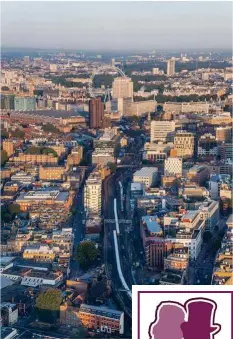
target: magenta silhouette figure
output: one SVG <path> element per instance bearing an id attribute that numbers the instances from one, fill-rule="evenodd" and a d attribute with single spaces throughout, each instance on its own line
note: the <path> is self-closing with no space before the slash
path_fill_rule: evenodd
<path id="1" fill-rule="evenodd" d="M 181 329 L 181 325 L 185 320 L 185 311 L 184 306 L 178 303 L 174 302 L 167 301 L 169 302 L 163 302 L 157 307 L 155 315 L 155 321 L 150 325 L 149 332 L 150 339 L 183 339 L 183 333 Z"/>
<path id="2" fill-rule="evenodd" d="M 185 308 L 188 316 L 186 321 L 181 326 L 182 332 L 183 330 L 184 339 L 214 339 L 215 335 L 221 330 L 221 325 L 214 323 L 217 306 L 215 302 L 208 299 L 202 298 L 200 299 L 192 299 L 188 300 L 185 304 Z"/>
<path id="3" fill-rule="evenodd" d="M 155 321 L 150 324 L 149 331 L 149 338 L 152 339 L 214 339 L 216 334 L 221 330 L 221 326 L 215 323 L 215 315 L 217 307 L 216 303 L 210 299 L 202 298 L 193 298 L 195 299 L 190 299 L 183 305 L 179 303 L 170 301 L 161 302 L 156 309 L 155 316 Z"/>

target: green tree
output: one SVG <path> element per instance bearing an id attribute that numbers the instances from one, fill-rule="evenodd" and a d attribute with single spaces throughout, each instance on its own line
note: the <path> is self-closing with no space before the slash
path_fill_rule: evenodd
<path id="1" fill-rule="evenodd" d="M 214 242 L 213 247 L 217 252 L 221 247 L 221 240 L 220 239 L 216 239 Z"/>
<path id="2" fill-rule="evenodd" d="M 108 164 L 109 170 L 110 168 L 111 173 L 115 173 L 117 168 L 117 165 L 115 163 L 109 162 Z"/>
<path id="3" fill-rule="evenodd" d="M 29 146 L 31 147 L 28 147 L 26 151 L 23 153 L 28 154 L 41 154 L 41 151 L 39 147 L 33 146 Z"/>
<path id="4" fill-rule="evenodd" d="M 41 149 L 41 153 L 44 154 L 52 154 L 57 157 L 58 156 L 56 151 L 51 148 L 47 147 L 45 147 Z"/>
<path id="5" fill-rule="evenodd" d="M 58 129 L 53 125 L 49 123 L 47 124 L 42 126 L 43 131 L 46 132 L 56 133 L 60 133 Z"/>
<path id="6" fill-rule="evenodd" d="M 11 136 L 17 138 L 22 138 L 20 139 L 24 138 L 25 134 L 24 131 L 18 130 L 14 131 L 11 131 Z"/>
<path id="7" fill-rule="evenodd" d="M 18 204 L 14 203 L 15 204 L 10 204 L 8 207 L 8 209 L 11 215 L 15 215 L 19 213 L 20 211 L 20 206 Z"/>
<path id="8" fill-rule="evenodd" d="M 41 321 L 50 323 L 55 324 L 59 316 L 60 305 L 62 301 L 62 295 L 60 290 L 56 289 L 49 289 L 44 292 L 40 293 L 37 299 L 36 300 L 36 306 L 35 306 L 38 317 Z"/>
<path id="9" fill-rule="evenodd" d="M 76 258 L 80 265 L 86 268 L 92 264 L 97 258 L 99 254 L 99 250 L 96 247 L 96 243 L 92 241 L 83 241 L 78 245 L 76 254 Z"/>
<path id="10" fill-rule="evenodd" d="M 2 166 L 7 162 L 8 158 L 7 152 L 5 150 L 1 150 L 1 166 Z"/>
<path id="11" fill-rule="evenodd" d="M 4 129 L 2 129 L 1 132 L 1 138 L 5 139 L 9 137 L 9 133 Z"/>

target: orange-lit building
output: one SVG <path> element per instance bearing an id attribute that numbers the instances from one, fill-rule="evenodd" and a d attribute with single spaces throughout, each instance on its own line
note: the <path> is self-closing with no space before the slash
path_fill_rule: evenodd
<path id="1" fill-rule="evenodd" d="M 10 162 L 19 163 L 30 163 L 39 165 L 40 164 L 57 164 L 58 162 L 58 157 L 55 156 L 51 154 L 47 155 L 48 154 L 27 154 L 21 153 L 17 156 L 14 156 L 9 159 Z"/>
<path id="2" fill-rule="evenodd" d="M 52 181 L 53 180 L 62 180 L 65 170 L 66 169 L 62 166 L 40 166 L 39 171 L 39 176 L 40 180 Z"/>
<path id="3" fill-rule="evenodd" d="M 6 139 L 8 140 L 4 140 L 2 143 L 2 147 L 4 151 L 5 150 L 8 156 L 9 157 L 14 154 L 14 146 L 13 141 Z"/>
<path id="4" fill-rule="evenodd" d="M 78 166 L 82 159 L 83 155 L 83 147 L 79 145 L 80 146 L 76 146 L 72 151 L 70 155 L 68 155 L 67 160 L 67 165 L 70 166 Z"/>
<path id="5" fill-rule="evenodd" d="M 30 191 L 25 193 L 21 193 L 19 197 L 16 199 L 16 203 L 20 206 L 20 210 L 23 211 L 27 211 L 31 206 L 40 204 L 40 206 L 43 205 L 52 205 L 54 204 L 59 205 L 59 204 L 67 209 L 69 209 L 71 206 L 73 202 L 73 198 L 74 196 L 73 192 L 66 192 L 68 191 L 63 192 L 53 189 L 55 190 L 44 190 Z"/>
<path id="6" fill-rule="evenodd" d="M 116 334 L 124 334 L 124 313 L 120 311 L 112 309 L 102 306 L 97 306 L 82 304 L 79 311 L 79 318 L 84 327 L 91 329 L 99 330 L 101 332 Z"/>

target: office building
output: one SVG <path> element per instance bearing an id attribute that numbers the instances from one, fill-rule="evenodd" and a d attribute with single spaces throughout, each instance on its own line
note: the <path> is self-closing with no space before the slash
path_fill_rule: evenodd
<path id="1" fill-rule="evenodd" d="M 217 155 L 218 151 L 218 145 L 215 136 L 210 134 L 205 134 L 201 136 L 198 141 L 198 157 L 202 158 L 206 158 L 210 159 L 210 158 L 214 159 Z"/>
<path id="2" fill-rule="evenodd" d="M 143 168 L 135 172 L 133 176 L 133 182 L 136 183 L 141 183 L 145 184 L 145 187 L 148 188 L 154 185 L 157 179 L 158 173 L 158 168 L 154 167 L 143 167 Z"/>
<path id="3" fill-rule="evenodd" d="M 2 142 L 2 146 L 3 150 L 5 150 L 8 156 L 9 157 L 14 154 L 14 145 L 13 141 L 12 141 L 8 139 L 7 139 Z"/>
<path id="4" fill-rule="evenodd" d="M 101 98 L 92 98 L 89 102 L 89 124 L 90 128 L 101 128 L 103 127 L 104 113 L 104 103 L 101 102 Z"/>
<path id="5" fill-rule="evenodd" d="M 178 131 L 175 136 L 174 141 L 174 151 L 175 151 L 177 156 L 179 157 L 186 158 L 191 158 L 194 154 L 194 136 L 192 133 L 184 131 Z"/>
<path id="6" fill-rule="evenodd" d="M 84 190 L 84 204 L 87 215 L 92 214 L 101 215 L 102 201 L 102 181 L 100 173 L 96 171 L 95 171 L 90 174 L 90 175 L 86 181 L 86 182 Z"/>
<path id="7" fill-rule="evenodd" d="M 15 108 L 15 96 L 13 94 L 9 95 L 7 95 L 1 94 L 1 109 L 4 110 L 4 109 L 7 110 L 14 110 Z"/>
<path id="8" fill-rule="evenodd" d="M 223 142 L 220 147 L 220 151 L 221 159 L 227 161 L 225 160 L 229 160 L 228 159 L 232 161 L 233 159 L 233 144 L 232 142 L 228 143 Z"/>
<path id="9" fill-rule="evenodd" d="M 2 302 L 0 303 L 1 317 L 1 325 L 4 326 L 10 326 L 17 322 L 18 320 L 18 309 L 17 304 L 8 302 Z M 9 338 L 14 338 L 12 337 L 11 337 Z"/>
<path id="10" fill-rule="evenodd" d="M 122 111 L 124 116 L 131 116 L 135 115 L 140 117 L 141 116 L 146 114 L 147 113 L 155 112 L 157 106 L 157 102 L 153 100 L 137 101 L 133 102 L 132 99 L 133 98 L 125 98 L 123 99 L 118 99 L 118 105 L 120 113 Z M 119 103 L 121 100 L 123 101 L 122 107 L 120 103 Z"/>
<path id="11" fill-rule="evenodd" d="M 194 165 L 194 166 L 190 168 L 187 174 L 187 178 L 193 182 L 194 182 L 199 185 L 203 185 L 206 182 L 209 177 L 209 171 L 207 166 L 198 165 Z"/>
<path id="12" fill-rule="evenodd" d="M 219 219 L 219 202 L 217 201 L 211 200 L 207 200 L 209 201 L 205 201 L 202 206 L 199 207 L 200 217 L 201 220 L 204 220 L 205 224 L 205 229 L 208 230 L 213 231 L 215 226 L 218 225 Z"/>
<path id="13" fill-rule="evenodd" d="M 165 159 L 164 166 L 164 174 L 167 176 L 181 176 L 182 174 L 182 159 L 180 158 L 172 157 L 167 158 L 169 159 Z"/>
<path id="14" fill-rule="evenodd" d="M 65 169 L 63 166 L 42 166 L 42 164 L 39 168 L 39 176 L 40 180 L 51 181 L 58 181 L 63 180 L 63 177 Z"/>
<path id="15" fill-rule="evenodd" d="M 171 150 L 174 146 L 173 143 L 164 143 L 159 141 L 158 143 L 152 143 L 154 142 L 144 144 L 144 149 L 143 158 L 152 162 L 161 161 L 165 160 L 168 156 L 169 155 Z"/>
<path id="16" fill-rule="evenodd" d="M 192 113 L 190 112 L 199 113 L 204 113 L 208 114 L 209 112 L 210 107 L 210 103 L 206 102 L 185 102 L 181 103 L 177 102 L 167 102 L 163 104 L 163 109 L 165 112 L 168 111 L 170 112 L 179 114 L 180 113 Z"/>
<path id="17" fill-rule="evenodd" d="M 15 97 L 14 102 L 15 110 L 18 111 L 32 111 L 36 110 L 36 101 L 35 97 Z"/>
<path id="18" fill-rule="evenodd" d="M 131 79 L 131 78 L 124 76 L 126 77 L 118 77 L 114 79 L 112 87 L 112 95 L 113 99 L 122 98 L 133 98 L 133 83 Z"/>
<path id="19" fill-rule="evenodd" d="M 154 119 L 151 123 L 150 140 L 151 143 L 161 141 L 166 142 L 171 140 L 174 135 L 175 127 L 175 122 L 173 121 L 155 121 Z"/>
<path id="20" fill-rule="evenodd" d="M 175 74 L 175 60 L 176 59 L 172 58 L 171 59 L 167 61 L 167 75 L 169 76 L 173 76 L 171 75 Z"/>
<path id="21" fill-rule="evenodd" d="M 35 180 L 35 177 L 30 174 L 23 171 L 19 171 L 21 172 L 18 172 L 11 176 L 11 181 L 20 183 L 21 184 L 27 186 L 31 185 Z"/>

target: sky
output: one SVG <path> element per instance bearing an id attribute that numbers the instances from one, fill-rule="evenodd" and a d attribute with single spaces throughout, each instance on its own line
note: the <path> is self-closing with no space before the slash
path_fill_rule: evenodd
<path id="1" fill-rule="evenodd" d="M 232 39 L 232 3 L 225 1 L 202 1 L 193 2 L 189 1 L 161 2 L 103 2 L 96 1 L 74 2 L 55 1 L 47 2 L 43 1 L 27 2 L 21 1 L 17 2 L 1 2 L 1 38 L 3 47 L 25 47 L 54 49 L 100 50 L 132 50 L 149 51 L 159 49 L 175 50 L 184 49 L 231 49 Z"/>

